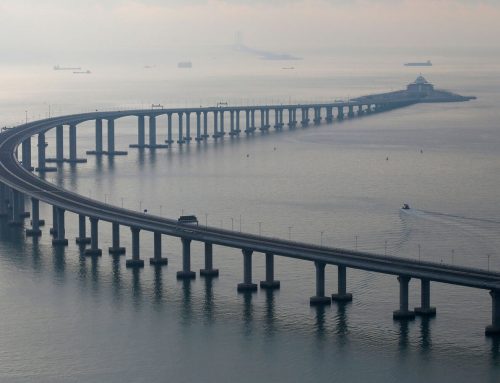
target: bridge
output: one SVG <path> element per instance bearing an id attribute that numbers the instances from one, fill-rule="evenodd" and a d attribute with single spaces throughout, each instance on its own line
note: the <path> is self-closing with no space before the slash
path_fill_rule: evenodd
<path id="1" fill-rule="evenodd" d="M 70 212 L 79 215 L 79 231 L 76 242 L 85 249 L 85 255 L 98 256 L 103 253 L 99 245 L 99 221 L 111 222 L 112 226 L 112 245 L 108 250 L 110 254 L 124 254 L 127 250 L 120 246 L 120 225 L 130 227 L 132 240 L 131 258 L 126 261 L 126 267 L 145 267 L 140 255 L 140 230 L 154 232 L 154 255 L 148 262 L 158 267 L 169 262 L 162 255 L 162 235 L 177 237 L 182 241 L 182 270 L 177 271 L 177 279 L 196 279 L 196 274 L 191 268 L 190 246 L 192 241 L 204 242 L 205 267 L 200 271 L 200 275 L 207 278 L 219 276 L 213 264 L 213 244 L 241 250 L 243 261 L 243 281 L 237 285 L 238 291 L 256 291 L 258 287 L 252 278 L 252 253 L 265 253 L 266 267 L 266 279 L 259 284 L 262 289 L 280 289 L 280 282 L 274 278 L 274 256 L 280 256 L 298 259 L 315 263 L 316 292 L 310 299 L 310 305 L 329 305 L 332 301 L 343 302 L 352 300 L 352 295 L 347 290 L 347 269 L 352 268 L 396 276 L 399 284 L 399 308 L 392 313 L 395 320 L 413 319 L 415 315 L 430 316 L 436 315 L 436 309 L 430 305 L 430 283 L 437 282 L 488 290 L 492 299 L 492 323 L 484 329 L 486 335 L 500 335 L 500 273 L 471 268 L 410 260 L 403 258 L 290 241 L 245 233 L 181 223 L 177 220 L 164 218 L 106 204 L 63 189 L 36 176 L 33 171 L 41 173 L 57 169 L 46 165 L 51 162 L 85 163 L 85 158 L 77 158 L 77 127 L 84 122 L 95 121 L 95 148 L 86 154 L 114 156 L 127 154 L 126 150 L 117 150 L 115 146 L 115 121 L 125 117 L 137 117 L 138 139 L 131 147 L 169 150 L 174 145 L 193 145 L 190 127 L 193 119 L 196 124 L 195 142 L 200 144 L 209 140 L 223 140 L 226 133 L 232 137 L 256 134 L 257 128 L 263 135 L 271 128 L 270 116 L 274 117 L 274 130 L 281 131 L 286 129 L 284 115 L 288 117 L 288 130 L 296 129 L 298 124 L 305 128 L 310 124 L 309 113 L 313 112 L 313 123 L 317 125 L 323 120 L 328 123 L 384 111 L 413 104 L 420 101 L 413 99 L 383 97 L 373 104 L 374 97 L 369 97 L 351 101 L 317 104 L 207 107 L 193 108 L 133 110 L 95 112 L 56 117 L 24 124 L 0 133 L 0 215 L 8 217 L 12 226 L 24 226 L 24 218 L 31 216 L 31 228 L 25 230 L 28 237 L 42 235 L 39 208 L 40 201 L 53 206 L 51 236 L 53 246 L 68 246 L 65 228 L 65 213 Z M 330 295 L 325 294 L 325 265 L 336 265 L 338 276 L 338 291 Z M 410 310 L 408 298 L 411 278 L 420 280 L 421 306 Z M 56 129 L 56 158 L 46 158 L 46 131 Z M 165 143 L 157 143 L 157 119 L 167 116 Z M 32 139 L 36 136 L 39 166 L 32 167 Z M 69 126 L 69 157 L 64 156 L 64 126 Z M 178 133 L 174 143 L 172 118 L 177 117 Z M 103 122 L 107 125 L 107 148 L 103 146 Z M 31 212 L 25 212 L 25 197 L 31 199 Z M 149 143 L 145 141 L 146 119 L 149 123 Z M 229 116 L 229 132 L 224 131 L 225 118 Z M 90 220 L 90 238 L 86 232 L 87 220 Z M 256 114 L 260 114 L 260 126 L 256 126 Z M 21 146 L 21 163 L 16 157 Z M 241 132 L 242 115 L 245 129 Z"/>

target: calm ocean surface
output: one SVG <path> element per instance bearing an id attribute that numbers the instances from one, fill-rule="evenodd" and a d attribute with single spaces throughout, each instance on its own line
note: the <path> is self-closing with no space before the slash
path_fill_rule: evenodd
<path id="1" fill-rule="evenodd" d="M 432 283 L 431 301 L 439 313 L 431 321 L 419 318 L 406 324 L 392 321 L 392 313 L 399 305 L 396 277 L 348 269 L 348 290 L 354 294 L 352 304 L 321 309 L 309 308 L 309 298 L 314 292 L 314 267 L 308 262 L 276 258 L 275 272 L 282 289 L 273 293 L 237 294 L 235 285 L 242 280 L 242 256 L 236 250 L 214 247 L 214 265 L 220 269 L 220 277 L 211 281 L 199 277 L 190 283 L 176 281 L 175 274 L 181 267 L 179 239 L 163 237 L 163 247 L 170 264 L 160 270 L 147 265 L 139 271 L 125 269 L 125 257 L 113 258 L 106 253 L 111 240 L 111 224 L 100 223 L 102 258 L 85 258 L 74 243 L 77 232 L 77 216 L 67 213 L 68 248 L 53 249 L 50 235 L 51 207 L 41 204 L 41 217 L 48 221 L 38 242 L 25 237 L 24 232 L 0 222 L 0 382 L 244 382 L 267 381 L 300 382 L 332 381 L 415 382 L 500 382 L 500 340 L 485 339 L 484 327 L 491 322 L 491 302 L 487 291 Z M 50 181 L 96 199 L 132 209 L 148 209 L 148 213 L 171 217 L 193 213 L 205 224 L 266 235 L 333 246 L 358 249 L 417 259 L 500 270 L 500 93 L 500 66 L 478 65 L 473 58 L 442 58 L 422 74 L 437 87 L 479 97 L 473 102 L 450 104 L 424 104 L 335 124 L 232 139 L 226 137 L 223 142 L 152 152 L 129 149 L 129 155 L 113 159 L 89 157 L 87 164 L 61 166 L 58 172 L 46 174 Z M 401 67 L 404 58 L 331 60 L 322 57 L 292 63 L 296 70 L 282 70 L 283 64 L 223 55 L 185 71 L 166 64 L 147 69 L 131 66 L 110 67 L 94 65 L 91 76 L 51 70 L 51 65 L 2 69 L 0 76 L 0 125 L 14 125 L 29 120 L 56 115 L 83 111 L 147 107 L 156 102 L 168 106 L 326 101 L 401 88 L 416 78 L 420 69 Z M 117 148 L 125 150 L 136 141 L 136 118 L 116 121 Z M 93 147 L 93 124 L 79 125 L 79 155 Z M 202 244 L 192 243 L 192 269 L 197 271 L 204 265 Z M 141 232 L 141 257 L 152 257 L 152 233 Z M 265 277 L 264 255 L 254 254 L 254 283 Z M 326 272 L 328 294 L 336 291 L 336 268 L 329 266 Z M 419 281 L 410 281 L 411 307 L 419 305 Z M 157 120 L 158 141 L 166 135 L 166 117 Z M 121 227 L 121 242 L 130 249 L 130 229 Z M 55 154 L 55 132 L 48 134 L 48 156 Z M 414 210 L 404 214 L 399 208 L 406 201 Z"/>

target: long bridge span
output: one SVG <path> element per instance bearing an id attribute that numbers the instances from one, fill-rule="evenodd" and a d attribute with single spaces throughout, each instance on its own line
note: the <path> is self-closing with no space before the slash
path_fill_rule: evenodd
<path id="1" fill-rule="evenodd" d="M 63 189 L 36 176 L 32 171 L 43 172 L 57 170 L 46 163 L 53 162 L 85 162 L 86 158 L 77 158 L 77 127 L 85 121 L 95 121 L 95 148 L 86 153 L 98 155 L 126 155 L 127 151 L 115 149 L 115 121 L 121 118 L 135 116 L 138 120 L 138 140 L 131 147 L 158 149 L 168 149 L 175 145 L 189 145 L 192 139 L 190 123 L 194 116 L 196 127 L 194 139 L 198 142 L 223 139 L 226 133 L 232 137 L 242 134 L 251 135 L 258 129 L 263 132 L 271 129 L 270 114 L 274 117 L 274 130 L 285 130 L 284 115 L 288 117 L 287 129 L 295 129 L 298 124 L 305 128 L 310 124 L 309 113 L 313 112 L 313 124 L 320 124 L 323 118 L 327 123 L 410 105 L 419 101 L 414 99 L 384 99 L 378 103 L 372 98 L 362 98 L 357 101 L 298 105 L 278 105 L 134 110 L 95 112 L 57 117 L 27 123 L 0 133 L 0 215 L 8 217 L 12 225 L 23 226 L 25 218 L 31 215 L 31 227 L 25 230 L 27 236 L 41 236 L 39 209 L 40 201 L 53 206 L 52 233 L 54 246 L 68 246 L 65 229 L 65 212 L 79 214 L 79 232 L 75 242 L 86 248 L 85 255 L 96 256 L 103 254 L 99 244 L 99 221 L 112 222 L 112 245 L 109 249 L 110 254 L 124 254 L 126 250 L 120 246 L 119 225 L 130 227 L 132 239 L 131 258 L 126 261 L 127 267 L 144 267 L 144 261 L 140 256 L 140 230 L 154 232 L 154 257 L 149 260 L 151 264 L 159 266 L 168 262 L 162 257 L 161 242 L 162 235 L 178 237 L 182 242 L 182 269 L 177 274 L 178 279 L 191 279 L 197 276 L 191 269 L 190 245 L 192 241 L 204 242 L 205 266 L 199 273 L 206 278 L 219 275 L 212 262 L 213 244 L 242 250 L 243 260 L 243 281 L 236 287 L 240 291 L 254 291 L 258 288 L 252 278 L 252 256 L 254 252 L 266 254 L 266 279 L 260 282 L 260 287 L 266 289 L 280 288 L 280 283 L 274 277 L 274 256 L 282 256 L 315 262 L 316 292 L 310 299 L 311 306 L 329 304 L 333 301 L 350 301 L 352 296 L 347 290 L 347 269 L 352 268 L 397 276 L 399 284 L 399 308 L 393 312 L 393 319 L 411 319 L 416 315 L 431 316 L 436 314 L 436 309 L 430 305 L 430 282 L 439 282 L 488 290 L 492 299 L 492 323 L 484 329 L 487 335 L 500 334 L 500 273 L 478 269 L 417 261 L 396 257 L 290 241 L 209 227 L 180 223 L 176 220 L 164 218 L 106 204 Z M 331 295 L 325 295 L 325 268 L 327 264 L 336 266 L 338 275 L 338 291 Z M 421 305 L 413 310 L 409 308 L 408 295 L 411 278 L 420 279 Z M 46 131 L 56 128 L 56 158 L 46 158 Z M 157 118 L 163 115 L 167 116 L 167 132 L 164 143 L 157 143 Z M 64 157 L 64 126 L 69 126 L 69 157 Z M 32 139 L 36 136 L 38 163 L 36 167 L 32 167 Z M 172 115 L 177 115 L 178 133 L 174 143 Z M 103 144 L 103 121 L 107 126 L 107 148 Z M 25 211 L 25 197 L 31 199 L 31 213 Z M 146 118 L 149 124 L 149 143 L 145 142 Z M 90 238 L 86 232 L 86 220 L 90 220 Z M 229 115 L 229 131 L 225 132 L 224 123 Z M 260 127 L 256 126 L 255 114 L 260 114 Z M 243 133 L 240 127 L 243 114 L 245 124 Z M 19 146 L 22 160 L 18 161 Z M 208 122 L 211 118 L 211 132 Z"/>

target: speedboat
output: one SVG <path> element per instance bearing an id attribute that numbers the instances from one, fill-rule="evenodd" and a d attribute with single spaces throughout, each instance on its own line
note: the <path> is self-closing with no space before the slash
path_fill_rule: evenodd
<path id="1" fill-rule="evenodd" d="M 410 206 L 406 203 L 404 203 L 401 208 L 403 210 L 409 210 L 410 208 Z"/>

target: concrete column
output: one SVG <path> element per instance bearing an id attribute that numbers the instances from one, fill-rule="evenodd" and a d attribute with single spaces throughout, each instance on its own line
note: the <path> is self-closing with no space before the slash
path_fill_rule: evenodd
<path id="1" fill-rule="evenodd" d="M 168 113 L 167 116 L 167 140 L 165 141 L 171 148 L 171 144 L 175 142 L 173 141 L 172 136 L 172 113 Z"/>
<path id="2" fill-rule="evenodd" d="M 23 224 L 23 220 L 21 216 L 22 215 L 21 208 L 20 192 L 14 189 L 12 189 L 12 202 L 11 204 L 12 208 L 11 219 L 8 223 L 9 225 L 14 226 L 22 226 Z"/>
<path id="3" fill-rule="evenodd" d="M 76 129 L 76 125 L 72 124 L 69 127 L 69 161 L 72 162 L 76 162 L 77 158 L 77 142 Z"/>
<path id="4" fill-rule="evenodd" d="M 291 128 L 293 125 L 293 111 L 292 109 L 288 109 L 288 126 Z"/>
<path id="5" fill-rule="evenodd" d="M 140 148 L 144 148 L 145 144 L 145 116 L 143 115 L 139 115 L 138 118 L 138 147 Z"/>
<path id="6" fill-rule="evenodd" d="M 219 270 L 213 268 L 213 247 L 212 243 L 206 241 L 204 245 L 205 249 L 205 267 L 204 269 L 200 269 L 200 276 L 211 277 L 215 277 L 219 275 Z"/>
<path id="7" fill-rule="evenodd" d="M 63 126 L 59 124 L 56 128 L 56 162 L 63 162 L 64 160 L 64 139 L 63 134 L 64 136 Z"/>
<path id="8" fill-rule="evenodd" d="M 192 271 L 191 272 L 190 253 L 190 247 L 191 239 L 187 238 L 181 238 L 182 244 L 183 267 L 183 270 L 177 272 L 177 279 L 192 279 L 196 278 L 196 273 Z"/>
<path id="9" fill-rule="evenodd" d="M 234 117 L 234 110 L 231 110 L 230 113 L 230 132 L 229 134 L 231 137 L 234 136 L 235 132 Z"/>
<path id="10" fill-rule="evenodd" d="M 280 129 L 282 129 L 284 125 L 284 116 L 283 118 L 284 111 L 283 109 L 279 109 L 279 123 Z"/>
<path id="11" fill-rule="evenodd" d="M 240 127 L 240 110 L 236 110 L 235 113 L 235 117 L 236 121 L 235 122 L 236 126 L 235 133 L 237 136 L 241 132 Z"/>
<path id="12" fill-rule="evenodd" d="M 102 123 L 102 119 L 98 118 L 95 122 L 95 150 L 96 154 L 102 154 L 103 150 L 103 142 Z"/>
<path id="13" fill-rule="evenodd" d="M 91 235 L 91 245 L 90 249 L 86 249 L 84 253 L 85 255 L 90 256 L 98 256 L 102 255 L 102 250 L 99 248 L 98 243 L 98 218 L 92 217 L 90 217 Z"/>
<path id="14" fill-rule="evenodd" d="M 42 132 L 38 134 L 38 145 L 37 143 L 38 151 L 38 166 L 37 170 L 40 171 L 44 171 L 46 167 L 46 152 L 45 147 L 46 149 L 46 143 L 45 134 L 46 133 Z"/>
<path id="15" fill-rule="evenodd" d="M 91 243 L 91 238 L 86 236 L 86 216 L 82 214 L 79 214 L 79 236 L 75 239 L 77 244 L 82 245 L 88 244 Z"/>
<path id="16" fill-rule="evenodd" d="M 130 268 L 131 267 L 143 267 L 144 265 L 144 261 L 140 259 L 140 236 L 139 238 L 140 229 L 135 227 L 131 227 L 132 239 L 132 259 L 126 260 L 126 267 Z"/>
<path id="17" fill-rule="evenodd" d="M 250 134 L 250 111 L 248 110 L 244 111 L 246 112 L 246 120 L 245 118 L 246 124 L 246 128 L 244 132 L 248 134 L 249 132 Z"/>
<path id="18" fill-rule="evenodd" d="M 196 112 L 196 136 L 195 141 L 199 142 L 202 140 L 201 133 L 201 114 L 198 110 L 198 112 Z"/>
<path id="19" fill-rule="evenodd" d="M 113 255 L 118 255 L 125 254 L 126 250 L 124 247 L 120 247 L 120 227 L 119 223 L 113 221 L 112 226 L 112 247 L 108 248 L 109 253 Z"/>
<path id="20" fill-rule="evenodd" d="M 65 237 L 65 209 L 58 207 L 56 207 L 57 223 L 57 227 L 56 238 L 52 240 L 52 244 L 56 246 L 66 246 L 68 245 L 68 241 Z"/>
<path id="21" fill-rule="evenodd" d="M 25 211 L 25 196 L 23 193 L 19 192 L 18 194 L 19 204 L 19 216 L 21 220 L 30 216 L 30 213 Z"/>
<path id="22" fill-rule="evenodd" d="M 270 128 L 270 117 L 269 119 L 270 114 L 270 110 L 268 109 L 266 109 L 265 112 L 265 128 L 268 129 Z"/>
<path id="23" fill-rule="evenodd" d="M 250 127 L 252 131 L 255 131 L 256 130 L 255 121 L 255 112 L 256 112 L 253 108 L 251 111 L 251 127 Z"/>
<path id="24" fill-rule="evenodd" d="M 57 233 L 57 208 L 54 204 L 52 207 L 52 227 L 49 232 L 54 237 L 56 237 Z"/>
<path id="25" fill-rule="evenodd" d="M 31 198 L 32 206 L 32 228 L 26 230 L 26 235 L 29 236 L 37 236 L 35 237 L 41 236 L 40 224 L 39 215 L 39 200 L 35 198 Z"/>
<path id="26" fill-rule="evenodd" d="M 114 120 L 112 119 L 108 119 L 107 124 L 107 128 L 108 134 L 107 141 L 108 147 L 107 154 L 112 156 L 115 152 L 115 141 L 114 124 Z"/>
<path id="27" fill-rule="evenodd" d="M 181 145 L 184 143 L 183 134 L 183 114 L 184 113 L 180 112 L 178 114 L 178 138 L 177 142 L 180 146 Z"/>
<path id="28" fill-rule="evenodd" d="M 274 127 L 275 129 L 279 129 L 280 128 L 279 121 L 279 113 L 278 109 L 275 109 L 274 111 L 275 123 Z"/>
<path id="29" fill-rule="evenodd" d="M 155 148 L 156 146 L 156 117 L 154 116 L 149 116 L 149 147 L 151 148 Z"/>
<path id="30" fill-rule="evenodd" d="M 343 302 L 353 301 L 352 300 L 352 295 L 351 293 L 347 293 L 346 284 L 347 280 L 346 275 L 346 267 L 342 265 L 337 265 L 338 271 L 338 293 L 336 294 L 332 294 L 332 301 Z"/>
<path id="31" fill-rule="evenodd" d="M 265 127 L 265 110 L 263 109 L 261 109 L 260 112 L 261 127 L 259 129 L 262 131 L 266 130 Z"/>
<path id="32" fill-rule="evenodd" d="M 316 295 L 310 298 L 310 305 L 331 305 L 331 298 L 325 296 L 325 268 L 326 264 L 323 262 L 315 261 L 316 275 Z"/>
<path id="33" fill-rule="evenodd" d="M 430 280 L 426 279 L 421 279 L 421 306 L 414 309 L 415 314 L 421 316 L 436 316 L 436 308 L 430 306 Z"/>
<path id="34" fill-rule="evenodd" d="M 333 108 L 331 107 L 327 107 L 326 110 L 326 121 L 327 123 L 331 123 L 333 120 Z"/>
<path id="35" fill-rule="evenodd" d="M 7 197 L 7 193 L 8 193 L 6 185 L 2 183 L 0 183 L 0 217 L 4 217 L 8 216 L 7 201 L 6 203 Z"/>
<path id="36" fill-rule="evenodd" d="M 214 110 L 213 112 L 214 116 L 213 115 L 214 119 L 213 133 L 212 136 L 213 138 L 217 138 L 219 137 L 218 126 L 218 111 Z"/>
<path id="37" fill-rule="evenodd" d="M 244 291 L 257 291 L 257 285 L 252 282 L 252 258 L 253 250 L 247 249 L 242 249 L 243 257 L 243 283 L 240 283 L 237 285 L 237 289 L 239 292 Z"/>
<path id="38" fill-rule="evenodd" d="M 266 259 L 266 280 L 264 281 L 260 281 L 260 287 L 266 289 L 279 289 L 280 287 L 280 281 L 274 279 L 274 254 L 270 253 L 266 253 L 265 255 Z"/>
<path id="39" fill-rule="evenodd" d="M 304 127 L 308 126 L 309 122 L 309 108 L 302 108 L 302 119 L 301 123 L 303 127 Z"/>
<path id="40" fill-rule="evenodd" d="M 407 276 L 399 276 L 398 278 L 400 290 L 400 305 L 399 310 L 393 311 L 393 319 L 414 319 L 416 314 L 408 309 L 409 305 L 408 292 L 409 282 L 411 278 Z"/>
<path id="41" fill-rule="evenodd" d="M 319 125 L 321 121 L 321 109 L 322 108 L 318 107 L 314 109 L 314 115 L 315 113 L 314 122 L 315 125 Z"/>
<path id="42" fill-rule="evenodd" d="M 31 137 L 29 137 L 22 141 L 22 162 L 23 168 L 24 168 L 30 171 L 32 170 L 31 161 Z"/>
<path id="43" fill-rule="evenodd" d="M 162 244 L 161 240 L 162 240 L 160 232 L 154 232 L 154 256 L 149 260 L 151 265 L 158 265 L 156 266 L 164 265 L 168 264 L 168 258 L 164 257 L 163 259 L 162 256 Z"/>
<path id="44" fill-rule="evenodd" d="M 208 131 L 208 112 L 203 112 L 203 137 L 205 141 L 209 136 Z"/>
<path id="45" fill-rule="evenodd" d="M 487 326 L 485 330 L 485 335 L 489 336 L 498 335 L 500 334 L 500 290 L 491 290 L 490 295 L 492 299 L 492 321 L 491 325 Z"/>
<path id="46" fill-rule="evenodd" d="M 338 113 L 337 118 L 339 120 L 343 120 L 344 118 L 344 110 L 343 112 L 344 107 L 342 106 L 340 106 L 336 109 L 338 109 Z"/>
<path id="47" fill-rule="evenodd" d="M 220 129 L 219 134 L 221 137 L 225 136 L 224 123 L 224 110 L 221 110 L 220 113 Z"/>
<path id="48" fill-rule="evenodd" d="M 350 118 L 354 117 L 354 110 L 352 105 L 349 105 L 348 110 L 348 117 Z"/>
<path id="49" fill-rule="evenodd" d="M 191 137 L 190 130 L 190 112 L 186 112 L 186 135 L 184 139 L 185 139 L 186 143 L 188 143 L 189 144 L 192 139 Z"/>

